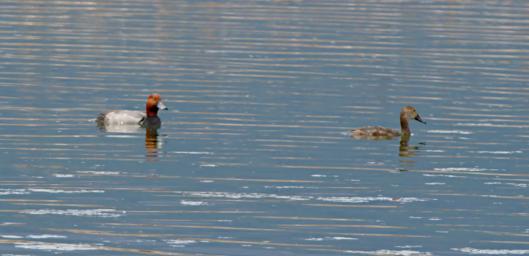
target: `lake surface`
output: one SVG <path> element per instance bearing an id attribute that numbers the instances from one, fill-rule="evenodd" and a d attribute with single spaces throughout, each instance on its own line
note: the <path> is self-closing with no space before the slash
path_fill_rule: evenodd
<path id="1" fill-rule="evenodd" d="M 0 255 L 418 255 L 529 255 L 529 2 L 525 1 L 52 1 L 25 1 L 5 0 L 0 3 L 0 158 Z M 99 112 L 114 109 L 143 109 L 148 93 L 159 92 L 169 109 L 160 113 L 164 125 L 155 136 L 140 129 L 122 132 L 100 131 L 94 121 Z M 347 132 L 356 126 L 379 125 L 398 128 L 400 107 L 413 104 L 428 124 L 411 123 L 413 135 L 406 148 L 397 140 L 353 140 Z"/>

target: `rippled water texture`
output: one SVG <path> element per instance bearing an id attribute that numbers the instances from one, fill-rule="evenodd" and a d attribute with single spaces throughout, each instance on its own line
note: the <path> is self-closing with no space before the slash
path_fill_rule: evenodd
<path id="1" fill-rule="evenodd" d="M 0 195 L 0 255 L 452 255 L 529 255 L 529 84 L 529 3 L 525 1 L 94 1 L 25 1 L 5 0 L 0 3 Z M 101 111 L 116 109 L 143 110 L 147 94 L 159 92 L 170 110 L 159 113 L 164 125 L 156 134 L 135 128 L 101 131 L 93 122 Z M 412 136 L 407 145 L 395 140 L 355 140 L 348 135 L 350 128 L 371 125 L 399 127 L 398 113 L 403 105 L 414 105 L 428 125 L 411 121 Z"/>

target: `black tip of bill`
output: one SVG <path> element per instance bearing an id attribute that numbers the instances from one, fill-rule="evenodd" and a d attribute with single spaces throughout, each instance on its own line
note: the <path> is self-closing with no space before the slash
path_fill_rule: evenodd
<path id="1" fill-rule="evenodd" d="M 425 124 L 427 124 L 425 121 L 424 122 L 418 114 L 414 119 L 419 122 Z"/>

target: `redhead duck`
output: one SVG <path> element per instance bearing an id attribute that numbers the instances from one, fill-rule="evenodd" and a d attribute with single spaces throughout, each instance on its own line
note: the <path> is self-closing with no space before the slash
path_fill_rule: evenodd
<path id="1" fill-rule="evenodd" d="M 410 106 L 406 106 L 401 109 L 400 116 L 401 131 L 399 131 L 383 127 L 377 126 L 370 126 L 361 128 L 353 129 L 351 132 L 352 137 L 359 139 L 390 139 L 395 137 L 402 136 L 409 138 L 411 133 L 408 122 L 408 119 L 414 119 L 419 122 L 426 124 L 421 118 L 414 107 Z"/>
<path id="2" fill-rule="evenodd" d="M 161 125 L 161 121 L 157 114 L 160 109 L 164 110 L 168 109 L 163 103 L 159 94 L 152 94 L 148 96 L 146 104 L 146 110 L 145 112 L 129 110 L 116 110 L 105 112 L 100 114 L 96 120 L 99 127 L 104 128 L 120 126 L 131 126 L 138 125 L 142 127 L 158 129 Z"/>

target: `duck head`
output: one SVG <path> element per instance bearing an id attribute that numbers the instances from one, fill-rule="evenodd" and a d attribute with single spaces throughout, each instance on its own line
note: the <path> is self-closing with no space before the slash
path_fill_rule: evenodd
<path id="1" fill-rule="evenodd" d="M 401 111 L 401 118 L 404 114 L 405 119 L 413 119 L 421 123 L 426 124 L 426 122 L 422 120 L 422 119 L 414 107 L 410 106 L 405 106 L 407 107 L 403 107 Z"/>
<path id="2" fill-rule="evenodd" d="M 152 94 L 148 96 L 146 104 L 146 112 L 148 117 L 153 117 L 157 116 L 158 110 L 168 110 L 168 109 L 163 103 L 159 94 Z"/>

